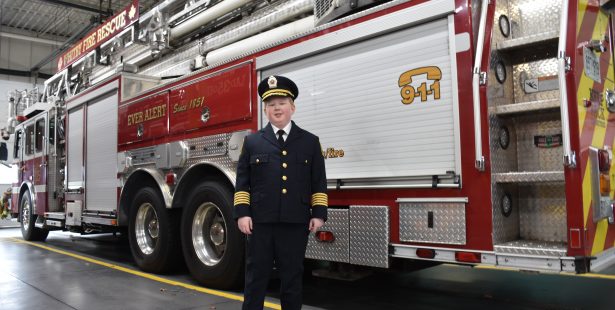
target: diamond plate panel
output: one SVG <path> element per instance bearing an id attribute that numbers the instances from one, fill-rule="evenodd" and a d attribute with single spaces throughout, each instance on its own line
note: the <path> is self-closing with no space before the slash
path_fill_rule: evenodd
<path id="1" fill-rule="evenodd" d="M 516 126 L 518 169 L 520 171 L 563 171 L 563 166 L 562 162 L 563 154 L 563 149 L 561 146 L 548 148 L 539 148 L 534 145 L 534 136 L 546 136 L 560 134 L 562 133 L 560 117 L 559 113 L 554 113 L 550 114 L 543 114 L 531 115 L 516 119 Z"/>
<path id="2" fill-rule="evenodd" d="M 559 90 L 556 89 L 531 93 L 525 93 L 523 84 L 525 80 L 544 77 L 558 76 L 557 61 L 556 57 L 547 59 L 524 63 L 513 66 L 513 82 L 514 96 L 513 98 L 515 103 L 545 100 L 559 100 Z"/>
<path id="3" fill-rule="evenodd" d="M 224 133 L 226 134 L 221 134 L 209 136 L 186 140 L 189 150 L 189 158 L 192 159 L 202 157 L 227 155 L 227 145 L 231 135 L 230 133 Z"/>
<path id="4" fill-rule="evenodd" d="M 191 139 L 185 141 L 189 149 L 188 166 L 191 166 L 196 164 L 205 162 L 212 163 L 218 166 L 218 168 L 223 169 L 227 175 L 235 177 L 236 173 L 236 163 L 228 156 L 228 143 L 232 135 L 233 134 L 228 133 L 216 135 Z"/>
<path id="5" fill-rule="evenodd" d="M 506 119 L 502 119 L 492 114 L 491 114 L 489 119 L 490 121 L 490 140 L 491 162 L 491 168 L 493 173 L 499 173 L 503 172 L 516 171 L 518 170 L 517 151 L 517 136 L 516 129 L 512 120 Z M 505 150 L 500 144 L 500 132 L 504 130 L 505 127 L 508 130 L 509 144 Z"/>
<path id="6" fill-rule="evenodd" d="M 567 238 L 566 234 L 567 228 L 565 192 L 564 185 L 542 184 L 533 186 L 520 186 L 519 191 L 521 197 L 519 202 L 520 208 L 520 234 L 522 239 L 558 242 L 567 242 Z"/>
<path id="7" fill-rule="evenodd" d="M 515 254 L 526 255 L 549 256 L 561 257 L 566 256 L 567 250 L 567 246 L 565 243 L 557 242 L 545 242 L 535 241 L 518 240 L 500 244 L 494 245 L 495 254 Z"/>
<path id="8" fill-rule="evenodd" d="M 316 19 L 320 18 L 331 8 L 332 4 L 332 0 L 315 0 L 314 9 L 314 14 Z"/>
<path id="9" fill-rule="evenodd" d="M 563 182 L 565 179 L 563 171 L 539 171 L 537 172 L 520 172 L 498 173 L 493 174 L 495 182 L 500 183 L 527 183 L 550 182 Z"/>
<path id="10" fill-rule="evenodd" d="M 498 184 L 494 176 L 491 183 L 492 211 L 493 237 L 493 243 L 500 243 L 513 240 L 518 239 L 519 232 L 518 194 L 516 186 L 507 184 Z M 490 109 L 489 121 L 491 162 L 491 169 L 494 174 L 518 170 L 517 157 L 517 152 L 516 129 L 512 119 L 507 119 L 501 118 L 494 114 L 494 110 Z M 511 194 L 513 205 L 512 213 L 506 218 L 501 211 L 501 200 L 505 193 Z M 509 141 L 509 146 L 505 149 L 500 145 L 500 132 L 504 127 L 508 129 Z M 503 90 L 508 84 L 508 96 L 512 97 L 512 82 L 506 82 L 503 86 L 494 80 L 491 84 Z M 500 97 L 496 96 L 495 100 L 490 99 L 490 107 L 492 107 L 498 103 L 507 102 Z M 501 91 L 501 97 L 505 93 Z"/>
<path id="11" fill-rule="evenodd" d="M 324 225 L 320 230 L 323 231 L 330 231 L 334 233 L 335 239 L 333 242 L 329 243 L 318 242 L 315 238 L 315 234 L 311 233 L 308 239 L 308 243 L 306 251 L 306 258 L 329 261 L 349 263 L 350 261 L 349 257 L 350 253 L 349 249 L 350 245 L 349 232 L 349 209 L 328 209 L 328 218 Z"/>
<path id="12" fill-rule="evenodd" d="M 351 205 L 349 217 L 350 229 L 350 264 L 378 267 L 385 268 L 389 268 L 389 252 L 388 247 L 390 239 L 389 232 L 389 211 L 387 206 L 375 206 Z"/>
<path id="13" fill-rule="evenodd" d="M 493 232 L 493 243 L 497 244 L 519 239 L 519 198 L 517 186 L 509 184 L 493 184 L 492 187 L 493 210 L 492 208 Z M 507 217 L 504 216 L 501 210 L 502 199 L 506 193 L 512 197 L 512 213 Z"/>
<path id="14" fill-rule="evenodd" d="M 404 202 L 400 204 L 400 221 L 399 225 L 400 235 L 400 240 L 405 241 L 424 242 L 446 244 L 466 244 L 466 236 L 465 203 L 437 202 Z M 429 213 L 433 214 L 432 218 L 433 225 L 429 228 Z"/>
<path id="15" fill-rule="evenodd" d="M 508 0 L 508 14 L 511 25 L 511 35 L 513 39 L 517 38 L 530 36 L 539 33 L 555 31 L 559 30 L 559 23 L 561 0 L 544 0 L 540 1 L 534 0 Z"/>

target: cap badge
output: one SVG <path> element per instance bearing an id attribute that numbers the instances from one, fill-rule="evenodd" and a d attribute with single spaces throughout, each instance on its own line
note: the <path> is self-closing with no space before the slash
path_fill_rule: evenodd
<path id="1" fill-rule="evenodd" d="M 274 76 L 270 76 L 268 80 L 268 84 L 270 89 L 272 88 L 276 88 L 277 86 L 277 80 Z"/>

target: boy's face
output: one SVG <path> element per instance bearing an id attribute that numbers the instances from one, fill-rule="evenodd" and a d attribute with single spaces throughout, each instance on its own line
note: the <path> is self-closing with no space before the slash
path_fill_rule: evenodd
<path id="1" fill-rule="evenodd" d="M 264 110 L 267 117 L 270 123 L 278 128 L 283 128 L 290 122 L 291 118 L 295 111 L 295 106 L 291 98 L 287 97 L 273 96 L 264 101 L 264 106 L 265 106 Z"/>

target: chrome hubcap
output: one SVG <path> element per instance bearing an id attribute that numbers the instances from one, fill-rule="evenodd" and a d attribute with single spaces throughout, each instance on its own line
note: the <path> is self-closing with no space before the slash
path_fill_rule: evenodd
<path id="1" fill-rule="evenodd" d="M 152 254 L 158 241 L 159 233 L 159 225 L 157 215 L 153 206 L 149 203 L 144 203 L 139 206 L 135 222 L 135 234 L 137 243 L 143 254 L 147 255 Z"/>
<path id="2" fill-rule="evenodd" d="M 28 230 L 30 225 L 30 205 L 26 198 L 22 206 L 22 217 L 21 219 L 24 230 Z"/>
<path id="3" fill-rule="evenodd" d="M 192 238 L 193 246 L 198 257 L 202 263 L 208 266 L 213 266 L 219 263 L 226 249 L 226 224 L 219 208 L 211 202 L 207 202 L 198 207 L 194 217 L 192 225 Z"/>
<path id="4" fill-rule="evenodd" d="M 224 242 L 225 232 L 223 224 L 219 223 L 215 223 L 211 226 L 210 231 L 210 238 L 214 245 L 218 246 L 222 244 Z"/>

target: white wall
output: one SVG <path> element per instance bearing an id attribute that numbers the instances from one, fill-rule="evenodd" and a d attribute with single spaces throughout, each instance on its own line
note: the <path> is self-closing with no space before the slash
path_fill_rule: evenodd
<path id="1" fill-rule="evenodd" d="M 58 47 L 50 45 L 11 38 L 0 37 L 0 68 L 24 71 L 30 71 L 31 68 L 54 51 Z M 4 75 L 0 75 L 0 79 L 5 80 L 34 83 L 34 80 L 27 77 L 20 77 Z M 56 69 L 56 62 L 55 58 L 43 67 L 40 72 L 53 75 Z M 44 80 L 39 79 L 37 83 L 42 83 Z"/>

